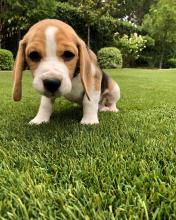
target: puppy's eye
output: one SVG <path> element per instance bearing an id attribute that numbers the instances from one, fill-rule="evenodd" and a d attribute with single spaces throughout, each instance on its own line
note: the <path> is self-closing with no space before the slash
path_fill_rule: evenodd
<path id="1" fill-rule="evenodd" d="M 41 59 L 41 55 L 36 51 L 34 51 L 32 52 L 27 56 L 34 62 L 39 62 Z"/>
<path id="2" fill-rule="evenodd" d="M 64 60 L 65 61 L 69 61 L 74 58 L 75 54 L 73 54 L 73 53 L 69 51 L 65 51 L 62 56 L 62 57 Z"/>

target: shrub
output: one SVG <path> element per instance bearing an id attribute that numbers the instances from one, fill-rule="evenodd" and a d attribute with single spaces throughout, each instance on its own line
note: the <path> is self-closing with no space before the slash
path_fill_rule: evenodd
<path id="1" fill-rule="evenodd" d="M 139 53 L 139 57 L 135 60 L 135 66 L 146 67 L 154 68 L 157 62 L 157 60 L 155 54 L 155 40 L 149 36 L 147 35 L 143 36 L 142 37 L 145 44 L 143 47 L 142 51 Z"/>
<path id="2" fill-rule="evenodd" d="M 98 59 L 99 63 L 102 68 L 121 68 L 122 66 L 122 55 L 119 49 L 118 49 L 114 47 L 105 47 L 107 48 L 103 48 L 98 51 Z"/>
<path id="3" fill-rule="evenodd" d="M 176 68 L 176 58 L 170 58 L 167 62 L 168 67 L 171 68 Z"/>
<path id="4" fill-rule="evenodd" d="M 137 66 L 144 67 L 148 67 L 153 68 L 154 66 L 154 60 L 152 56 L 142 55 L 140 55 L 138 59 L 135 61 L 135 65 Z"/>
<path id="5" fill-rule="evenodd" d="M 11 51 L 3 49 L 0 49 L 0 70 L 12 70 L 13 64 L 13 55 Z"/>
<path id="6" fill-rule="evenodd" d="M 125 35 L 122 37 L 121 38 L 117 32 L 114 36 L 114 45 L 118 47 L 121 51 L 123 56 L 124 65 L 127 66 L 133 65 L 135 61 L 136 60 L 138 59 L 142 51 L 145 47 L 146 40 L 140 35 L 139 35 L 136 33 L 132 34 L 130 37 L 126 35 Z"/>

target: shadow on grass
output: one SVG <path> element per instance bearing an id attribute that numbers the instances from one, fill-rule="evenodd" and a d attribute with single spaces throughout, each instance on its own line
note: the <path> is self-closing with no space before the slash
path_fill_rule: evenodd
<path id="1" fill-rule="evenodd" d="M 71 122 L 79 123 L 81 119 L 82 115 L 82 108 L 80 106 L 74 107 L 73 106 L 67 109 L 62 110 L 55 112 L 57 111 L 53 112 L 53 113 L 50 120 L 51 123 L 56 122 L 62 125 L 64 125 Z"/>

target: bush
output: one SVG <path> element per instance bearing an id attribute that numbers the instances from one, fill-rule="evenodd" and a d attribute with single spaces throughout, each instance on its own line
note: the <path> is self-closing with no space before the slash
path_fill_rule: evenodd
<path id="1" fill-rule="evenodd" d="M 0 70 L 12 70 L 13 64 L 13 55 L 11 51 L 3 49 L 0 49 Z"/>
<path id="2" fill-rule="evenodd" d="M 152 67 L 156 66 L 154 64 L 154 60 L 152 56 L 142 55 L 138 56 L 140 57 L 135 61 L 135 66 L 146 67 L 154 68 Z"/>
<path id="3" fill-rule="evenodd" d="M 172 58 L 168 60 L 167 63 L 168 67 L 171 68 L 176 68 L 176 58 Z"/>
<path id="4" fill-rule="evenodd" d="M 133 66 L 135 62 L 139 57 L 142 51 L 145 47 L 146 40 L 140 35 L 139 35 L 136 33 L 129 35 L 131 36 L 125 35 L 123 37 L 119 37 L 119 35 L 117 32 L 114 36 L 114 45 L 118 47 L 121 50 L 123 58 L 124 64 L 125 67 L 132 66 Z"/>
<path id="5" fill-rule="evenodd" d="M 121 68 L 122 66 L 122 55 L 119 49 L 118 49 L 114 47 L 105 47 L 107 48 L 103 48 L 98 51 L 98 59 L 99 63 L 102 68 Z"/>

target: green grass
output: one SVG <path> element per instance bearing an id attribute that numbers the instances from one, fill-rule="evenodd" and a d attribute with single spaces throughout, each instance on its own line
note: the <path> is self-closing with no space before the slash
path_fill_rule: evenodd
<path id="1" fill-rule="evenodd" d="M 122 95 L 119 105 L 120 113 L 99 113 L 100 124 L 92 126 L 81 126 L 79 122 L 83 113 L 78 106 L 67 101 L 62 98 L 56 101 L 55 110 L 50 123 L 39 126 L 29 126 L 28 122 L 35 116 L 39 105 L 39 97 L 31 87 L 32 78 L 29 73 L 25 73 L 23 88 L 23 98 L 21 102 L 15 104 L 11 98 L 11 73 L 0 73 L 0 219 L 76 219 L 96 220 L 111 219 L 176 219 L 176 70 L 154 70 L 124 69 L 120 70 L 110 70 L 106 71 L 117 80 L 121 88 Z"/>

